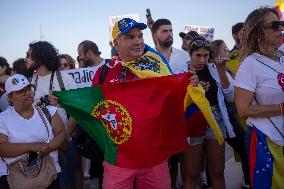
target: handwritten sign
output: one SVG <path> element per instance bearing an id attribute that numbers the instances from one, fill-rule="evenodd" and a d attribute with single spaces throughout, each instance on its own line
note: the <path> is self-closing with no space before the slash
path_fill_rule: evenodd
<path id="1" fill-rule="evenodd" d="M 186 25 L 184 30 L 185 32 L 186 33 L 190 31 L 196 31 L 196 32 L 207 40 L 209 41 L 213 41 L 214 35 L 214 28 L 205 26 L 200 26 Z"/>
<path id="2" fill-rule="evenodd" d="M 81 68 L 75 69 L 64 71 L 66 73 L 72 76 L 72 77 L 76 83 L 77 84 L 77 88 L 81 88 L 90 87 L 92 85 L 92 81 L 95 74 L 97 70 L 100 66 L 97 66 L 95 67 Z"/>

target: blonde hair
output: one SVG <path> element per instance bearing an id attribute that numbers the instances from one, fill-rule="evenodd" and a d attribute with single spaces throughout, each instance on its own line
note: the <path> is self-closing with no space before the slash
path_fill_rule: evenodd
<path id="1" fill-rule="evenodd" d="M 70 55 L 66 54 L 60 54 L 59 56 L 59 60 L 62 58 L 66 59 L 69 64 L 71 69 L 75 69 L 75 61 L 74 60 Z"/>
<path id="2" fill-rule="evenodd" d="M 240 62 L 242 62 L 246 57 L 259 50 L 259 42 L 260 42 L 264 41 L 263 22 L 264 18 L 267 13 L 274 13 L 279 19 L 279 16 L 275 9 L 268 7 L 261 7 L 251 12 L 247 17 L 244 25 L 244 29 L 242 37 L 240 51 Z"/>

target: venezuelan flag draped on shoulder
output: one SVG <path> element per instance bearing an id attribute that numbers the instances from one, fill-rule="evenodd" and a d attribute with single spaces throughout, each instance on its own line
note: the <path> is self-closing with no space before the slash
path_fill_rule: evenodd
<path id="1" fill-rule="evenodd" d="M 107 162 L 121 167 L 132 168 L 139 168 L 152 166 L 166 159 L 171 155 L 183 151 L 186 147 L 187 127 L 187 121 L 185 118 L 185 110 L 195 103 L 207 116 L 207 121 L 215 129 L 219 142 L 222 143 L 223 139 L 220 131 L 210 109 L 209 104 L 204 95 L 203 89 L 192 87 L 189 83 L 189 79 L 190 73 L 172 75 L 171 71 L 165 58 L 146 45 L 144 55 L 137 61 L 123 63 L 123 65 L 131 70 L 131 72 L 141 79 L 130 81 L 126 81 L 119 83 L 112 83 L 94 87 L 65 91 L 55 92 L 60 104 L 97 142 L 104 154 L 104 158 Z M 115 58 L 111 61 L 118 61 Z"/>

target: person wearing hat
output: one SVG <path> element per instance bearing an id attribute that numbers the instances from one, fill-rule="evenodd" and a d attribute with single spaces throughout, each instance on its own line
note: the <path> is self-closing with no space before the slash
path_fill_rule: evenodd
<path id="1" fill-rule="evenodd" d="M 199 35 L 196 31 L 189 31 L 188 33 L 182 32 L 179 33 L 179 35 L 182 39 L 182 46 L 181 48 L 186 51 L 188 52 L 189 48 L 189 45 L 193 39 Z"/>
<path id="2" fill-rule="evenodd" d="M 15 74 L 7 79 L 5 83 L 5 89 L 7 93 L 10 107 L 0 114 L 0 157 L 2 158 L 0 162 L 0 189 L 10 189 L 7 179 L 8 172 L 7 170 L 7 166 L 24 155 L 33 152 L 37 153 L 41 156 L 48 155 L 52 158 L 57 173 L 62 172 L 58 162 L 58 150 L 66 140 L 66 134 L 63 123 L 57 112 L 57 107 L 49 106 L 46 107 L 52 117 L 50 123 L 39 108 L 34 105 L 34 87 L 29 82 L 25 76 L 19 74 Z M 58 181 L 58 176 L 48 188 L 52 187 L 59 188 Z M 41 115 L 45 118 L 46 126 L 43 120 L 40 115 Z"/>
<path id="3" fill-rule="evenodd" d="M 150 47 L 144 44 L 144 40 L 142 30 L 147 28 L 146 24 L 136 22 L 135 20 L 128 18 L 124 18 L 114 24 L 112 35 L 114 41 L 114 45 L 117 50 L 118 56 L 113 58 L 110 62 L 98 69 L 93 80 L 93 87 L 101 84 L 121 82 L 125 80 L 132 80 L 145 78 L 143 74 L 145 70 L 136 70 L 140 66 L 144 68 L 145 63 L 151 63 L 149 56 L 154 53 L 156 56 L 160 56 L 162 60 L 166 59 L 156 51 Z M 120 167 L 112 164 L 104 160 L 104 174 L 103 189 L 112 189 L 114 188 L 119 189 L 133 188 L 134 180 L 136 180 L 136 189 L 170 189 L 171 187 L 167 159 L 157 163 L 158 164 L 147 167 L 130 168 L 128 167 Z M 197 87 L 198 79 L 194 73 L 190 78 L 190 82 Z M 160 66 L 164 66 L 168 62 L 162 62 L 157 60 Z M 150 154 L 145 154 L 145 158 L 152 155 Z M 107 72 L 103 71 L 107 68 Z M 137 74 L 141 72 L 141 75 Z M 134 65 L 134 67 L 130 66 Z"/>

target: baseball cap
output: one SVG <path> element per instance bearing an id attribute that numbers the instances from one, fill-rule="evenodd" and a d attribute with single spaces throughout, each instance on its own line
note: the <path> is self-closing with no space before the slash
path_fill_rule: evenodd
<path id="1" fill-rule="evenodd" d="M 130 30 L 135 27 L 137 27 L 143 30 L 147 28 L 147 25 L 143 23 L 139 23 L 134 20 L 130 18 L 123 18 L 123 19 L 116 22 L 114 26 L 112 31 L 112 35 L 113 39 L 115 39 L 120 35 L 124 35 Z"/>
<path id="2" fill-rule="evenodd" d="M 196 31 L 189 31 L 188 33 L 182 32 L 179 33 L 179 35 L 182 39 L 186 36 L 188 36 L 192 39 L 199 35 Z"/>
<path id="3" fill-rule="evenodd" d="M 14 74 L 16 75 L 11 76 L 6 80 L 5 85 L 5 89 L 7 94 L 10 94 L 11 92 L 18 91 L 24 88 L 30 84 L 28 80 L 25 76 L 18 74 Z"/>

